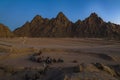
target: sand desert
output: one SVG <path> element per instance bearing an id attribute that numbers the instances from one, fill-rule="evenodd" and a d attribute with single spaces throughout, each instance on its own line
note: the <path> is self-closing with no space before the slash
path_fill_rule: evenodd
<path id="1" fill-rule="evenodd" d="M 97 38 L 35 38 L 19 37 L 17 38 L 0 38 L 0 80 L 50 80 L 119 80 L 120 78 L 120 41 L 114 40 L 109 40 Z M 45 62 L 45 61 L 47 57 L 51 59 L 50 63 Z M 58 61 L 58 59 L 62 59 L 62 62 Z M 33 61 L 31 58 L 32 56 L 34 59 Z M 40 52 L 42 54 L 36 54 Z M 41 58 L 43 57 L 44 59 Z"/>

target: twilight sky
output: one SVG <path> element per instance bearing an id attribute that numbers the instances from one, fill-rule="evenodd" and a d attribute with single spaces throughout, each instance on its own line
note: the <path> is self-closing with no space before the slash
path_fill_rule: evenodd
<path id="1" fill-rule="evenodd" d="M 120 0 L 0 0 L 0 23 L 2 23 L 6 25 L 12 30 L 13 30 L 18 27 L 22 26 L 26 21 L 31 21 L 36 14 L 40 15 L 45 18 L 49 18 L 56 17 L 56 16 L 58 13 L 58 12 L 62 11 L 69 19 L 70 20 L 74 22 L 78 20 L 79 19 L 83 20 L 87 17 L 93 12 L 95 12 L 102 18 L 106 21 L 110 21 L 115 23 L 120 24 Z"/>

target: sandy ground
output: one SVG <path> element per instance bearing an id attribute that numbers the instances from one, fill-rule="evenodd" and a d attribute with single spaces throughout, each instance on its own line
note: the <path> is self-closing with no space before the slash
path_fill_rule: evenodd
<path id="1" fill-rule="evenodd" d="M 42 56 L 49 56 L 53 58 L 62 58 L 64 61 L 64 63 L 58 63 L 52 64 L 49 66 L 54 67 L 61 67 L 72 66 L 77 65 L 83 63 L 93 63 L 98 62 L 108 64 L 120 64 L 120 41 L 108 40 L 99 39 L 89 38 L 52 38 L 6 38 L 1 38 L 0 41 L 1 55 L 0 58 L 0 64 L 7 65 L 11 65 L 17 67 L 39 67 L 44 65 L 42 64 L 33 62 L 29 60 L 29 56 L 34 53 L 40 50 L 42 50 Z M 78 63 L 73 63 L 74 60 L 78 61 L 76 62 Z"/>

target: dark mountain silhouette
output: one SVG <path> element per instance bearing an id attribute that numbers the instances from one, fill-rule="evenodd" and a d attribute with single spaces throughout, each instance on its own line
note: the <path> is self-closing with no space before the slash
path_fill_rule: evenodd
<path id="1" fill-rule="evenodd" d="M 32 21 L 30 22 L 25 23 L 22 27 L 18 28 L 15 31 L 14 29 L 14 34 L 16 34 L 18 36 L 36 37 L 93 37 L 97 38 L 95 37 L 102 38 L 108 38 L 112 39 L 110 38 L 120 39 L 120 25 L 118 25 L 108 22 L 108 23 L 102 20 L 96 13 L 92 13 L 89 17 L 82 21 L 80 20 L 76 21 L 78 22 L 72 23 L 61 11 L 56 17 L 56 18 L 49 19 L 45 18 L 42 18 L 42 17 L 38 15 L 34 17 Z"/>
<path id="2" fill-rule="evenodd" d="M 0 24 L 0 37 L 13 37 L 14 35 L 13 34 L 8 27 L 2 24 Z"/>

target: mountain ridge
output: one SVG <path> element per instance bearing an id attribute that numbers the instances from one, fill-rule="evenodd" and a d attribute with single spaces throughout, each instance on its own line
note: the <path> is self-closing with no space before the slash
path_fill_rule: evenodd
<path id="1" fill-rule="evenodd" d="M 13 33 L 16 35 L 14 36 L 23 37 L 80 37 L 97 38 L 103 38 L 116 39 L 120 39 L 120 25 L 115 24 L 110 22 L 106 22 L 100 17 L 95 13 L 91 13 L 89 17 L 88 17 L 83 20 L 79 20 L 74 23 L 67 18 L 64 14 L 63 12 L 59 12 L 57 16 L 56 17 L 51 19 L 45 18 L 41 17 L 43 16 L 37 15 L 29 22 L 27 22 L 22 26 L 14 30 Z"/>

